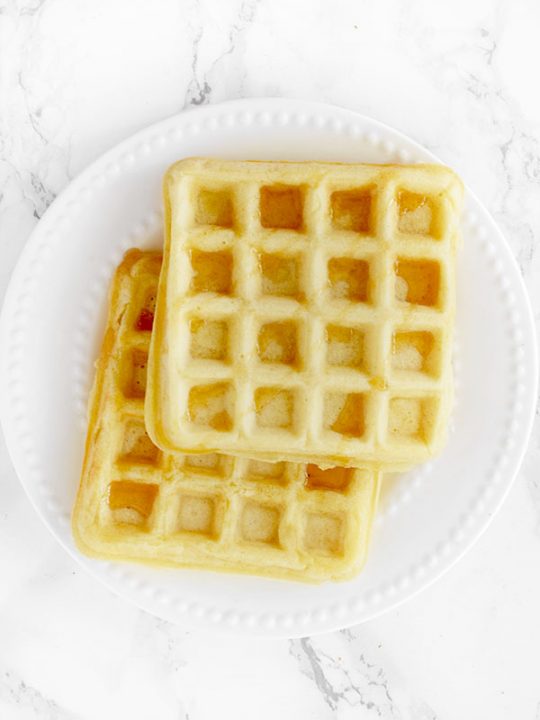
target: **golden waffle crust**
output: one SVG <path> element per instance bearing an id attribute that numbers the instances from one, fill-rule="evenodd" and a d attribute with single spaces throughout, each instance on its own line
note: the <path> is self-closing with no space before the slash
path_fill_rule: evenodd
<path id="1" fill-rule="evenodd" d="M 159 289 L 155 330 L 150 355 L 146 420 L 149 433 L 159 448 L 185 452 L 206 452 L 220 448 L 228 453 L 276 460 L 311 461 L 360 467 L 370 463 L 398 470 L 429 458 L 443 445 L 452 398 L 451 349 L 455 302 L 455 259 L 463 185 L 451 170 L 436 165 L 386 166 L 319 163 L 239 162 L 190 158 L 173 165 L 164 178 L 166 218 L 164 264 Z"/>
<path id="2" fill-rule="evenodd" d="M 258 574 L 313 582 L 350 577 L 358 571 L 365 560 L 379 485 L 378 472 L 340 468 L 324 471 L 314 465 L 262 462 L 216 454 L 182 456 L 159 451 L 147 435 L 144 422 L 144 402 L 147 359 L 161 259 L 160 254 L 129 251 L 116 273 L 112 288 L 107 329 L 97 367 L 91 402 L 83 472 L 73 515 L 73 532 L 79 548 L 88 555 L 104 558 Z"/>

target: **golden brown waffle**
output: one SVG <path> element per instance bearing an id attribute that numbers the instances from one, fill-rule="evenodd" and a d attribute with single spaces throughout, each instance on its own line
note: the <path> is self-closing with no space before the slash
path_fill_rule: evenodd
<path id="1" fill-rule="evenodd" d="M 328 465 L 406 467 L 431 457 L 442 445 L 452 398 L 451 351 L 455 298 L 455 258 L 462 193 L 460 180 L 443 166 L 387 166 L 308 163 L 233 162 L 204 159 L 179 161 L 165 177 L 166 228 L 164 261 L 150 358 L 146 421 L 150 435 L 160 448 L 185 452 L 205 452 L 220 449 L 235 454 L 276 460 L 313 461 Z"/>
<path id="2" fill-rule="evenodd" d="M 344 578 L 357 573 L 365 559 L 379 486 L 379 473 L 339 468 L 324 472 L 314 465 L 254 461 L 217 454 L 183 456 L 161 453 L 146 434 L 143 407 L 146 383 L 146 367 L 161 258 L 159 254 L 130 251 L 117 271 L 112 290 L 106 334 L 98 363 L 91 404 L 84 466 L 73 518 L 73 530 L 78 545 L 84 553 L 97 557 L 258 574 L 309 581 Z"/>

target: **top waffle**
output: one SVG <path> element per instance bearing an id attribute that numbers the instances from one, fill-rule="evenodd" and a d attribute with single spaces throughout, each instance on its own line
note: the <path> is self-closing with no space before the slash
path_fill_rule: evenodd
<path id="1" fill-rule="evenodd" d="M 174 164 L 165 177 L 166 236 L 164 257 L 149 362 L 146 420 L 149 433 L 160 448 L 188 453 L 218 451 L 275 460 L 308 461 L 331 465 L 406 467 L 430 457 L 443 444 L 451 399 L 451 348 L 455 303 L 455 259 L 462 194 L 461 182 L 449 169 L 439 166 L 386 166 L 319 163 L 245 162 L 192 159 Z"/>

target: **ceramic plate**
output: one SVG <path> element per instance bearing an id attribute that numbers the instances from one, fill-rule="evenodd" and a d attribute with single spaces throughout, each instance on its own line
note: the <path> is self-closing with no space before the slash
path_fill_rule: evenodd
<path id="1" fill-rule="evenodd" d="M 113 148 L 73 181 L 45 214 L 24 249 L 6 296 L 0 327 L 0 410 L 3 427 L 15 468 L 34 506 L 59 541 L 86 569 L 115 592 L 152 613 L 187 627 L 290 636 L 306 635 L 360 623 L 405 600 L 435 580 L 455 562 L 482 533 L 507 494 L 525 450 L 535 407 L 537 364 L 531 312 L 518 269 L 503 236 L 479 201 L 468 191 L 463 222 L 463 242 L 458 265 L 458 313 L 455 357 L 456 399 L 449 442 L 443 454 L 434 461 L 385 484 L 368 563 L 362 573 L 350 582 L 313 586 L 256 578 L 108 563 L 85 558 L 75 549 L 70 530 L 70 514 L 78 483 L 83 451 L 86 405 L 105 320 L 108 287 L 115 267 L 128 247 L 157 248 L 161 243 L 161 179 L 168 165 L 181 157 L 202 155 L 241 159 L 320 160 L 376 162 L 438 162 L 430 153 L 396 131 L 350 111 L 320 104 L 285 100 L 245 100 L 186 112 L 149 128 Z"/>

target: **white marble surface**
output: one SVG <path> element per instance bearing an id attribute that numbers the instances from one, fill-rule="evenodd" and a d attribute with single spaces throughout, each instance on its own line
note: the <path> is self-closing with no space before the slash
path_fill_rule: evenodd
<path id="1" fill-rule="evenodd" d="M 56 194 L 98 154 L 139 128 L 194 105 L 241 97 L 286 96 L 324 100 L 364 112 L 403 130 L 453 165 L 491 210 L 508 237 L 530 291 L 537 321 L 540 314 L 540 95 L 534 69 L 540 66 L 540 7 L 536 0 L 460 0 L 445 4 L 428 0 L 243 0 L 0 0 L 0 296 L 29 233 Z M 302 640 L 228 639 L 190 633 L 146 615 L 116 598 L 81 571 L 42 526 L 17 481 L 4 446 L 0 444 L 0 719 L 145 719 L 273 718 L 443 720 L 454 718 L 540 720 L 540 427 L 536 427 L 525 464 L 504 507 L 474 549 L 436 585 L 382 618 L 349 630 Z"/>

